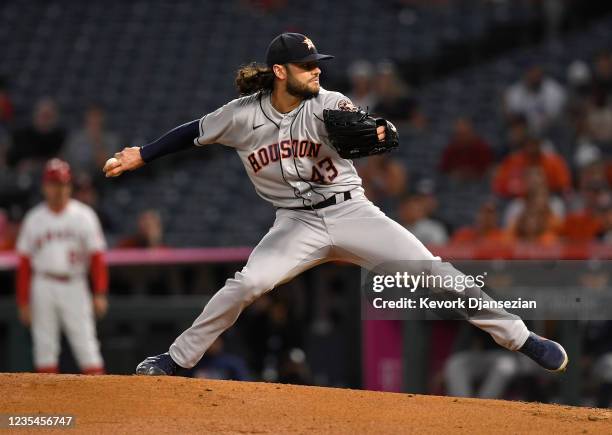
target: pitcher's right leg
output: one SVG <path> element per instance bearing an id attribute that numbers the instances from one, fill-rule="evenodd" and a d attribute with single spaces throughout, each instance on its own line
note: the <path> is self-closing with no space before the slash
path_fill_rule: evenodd
<path id="1" fill-rule="evenodd" d="M 154 375 L 173 374 L 176 369 L 176 364 L 185 368 L 191 368 L 201 359 L 205 352 L 221 333 L 233 325 L 244 308 L 261 295 L 306 270 L 327 260 L 330 241 L 322 220 L 313 214 L 280 209 L 277 213 L 277 219 L 274 225 L 250 255 L 247 265 L 232 278 L 228 279 L 223 287 L 209 301 L 202 312 L 190 327 L 180 335 L 170 347 L 169 352 L 143 361 L 137 368 L 137 374 L 149 374 Z"/>

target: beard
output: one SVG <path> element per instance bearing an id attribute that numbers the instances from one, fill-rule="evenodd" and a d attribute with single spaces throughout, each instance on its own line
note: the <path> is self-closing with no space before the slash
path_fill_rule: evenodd
<path id="1" fill-rule="evenodd" d="M 315 90 L 308 87 L 308 84 L 303 84 L 298 81 L 290 74 L 288 74 L 286 87 L 287 93 L 295 97 L 305 99 L 309 99 L 318 96 L 319 92 L 319 87 L 317 86 Z"/>

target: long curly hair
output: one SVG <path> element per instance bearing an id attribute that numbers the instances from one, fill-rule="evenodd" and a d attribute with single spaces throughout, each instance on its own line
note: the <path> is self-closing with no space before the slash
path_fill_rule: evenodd
<path id="1" fill-rule="evenodd" d="M 253 63 L 246 65 L 240 67 L 237 72 L 235 82 L 240 95 L 250 95 L 262 90 L 272 90 L 275 76 L 271 68 L 267 66 L 253 62 Z"/>

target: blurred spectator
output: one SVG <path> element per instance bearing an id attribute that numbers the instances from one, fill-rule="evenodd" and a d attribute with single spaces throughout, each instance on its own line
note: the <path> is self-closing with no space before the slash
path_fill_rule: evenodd
<path id="1" fill-rule="evenodd" d="M 176 267 L 160 267 L 154 268 L 143 266 L 129 269 L 118 269 L 114 276 L 114 281 L 117 287 L 128 289 L 133 294 L 179 294 L 186 288 L 180 269 Z M 116 247 L 126 249 L 158 249 L 165 248 L 164 239 L 164 231 L 159 211 L 150 209 L 143 212 L 138 216 L 136 233 L 119 240 Z"/>
<path id="2" fill-rule="evenodd" d="M 443 152 L 439 165 L 440 171 L 449 175 L 457 180 L 466 181 L 482 179 L 487 173 L 493 162 L 493 154 L 488 143 L 483 140 L 475 131 L 473 123 L 468 118 L 458 118 L 455 122 L 454 131 L 449 143 Z"/>
<path id="3" fill-rule="evenodd" d="M 570 87 L 569 91 L 573 94 L 575 93 L 586 96 L 589 92 L 592 81 L 592 76 L 588 64 L 580 60 L 575 60 L 567 67 L 567 80 Z"/>
<path id="4" fill-rule="evenodd" d="M 429 120 L 425 114 L 419 107 L 415 107 L 411 117 L 410 122 L 407 126 L 415 137 L 419 134 L 423 135 L 428 133 L 429 124 Z"/>
<path id="5" fill-rule="evenodd" d="M 412 119 L 416 106 L 416 102 L 410 96 L 406 85 L 402 82 L 397 73 L 395 65 L 389 61 L 383 61 L 378 64 L 375 79 L 378 101 L 373 111 L 376 114 L 392 121 L 397 122 L 408 121 Z"/>
<path id="6" fill-rule="evenodd" d="M 609 98 L 612 93 L 612 52 L 608 51 L 604 51 L 597 56 L 594 63 L 594 70 L 593 87 L 594 93 L 603 95 L 605 99 Z"/>
<path id="7" fill-rule="evenodd" d="M 74 169 L 76 174 L 87 173 L 101 174 L 101 169 L 109 155 L 112 155 L 118 148 L 120 144 L 118 136 L 112 132 L 106 130 L 105 121 L 105 113 L 102 107 L 98 105 L 90 105 L 84 115 L 84 126 L 70 135 L 63 153 L 64 157 L 71 165 Z"/>
<path id="8" fill-rule="evenodd" d="M 526 70 L 522 80 L 511 86 L 507 91 L 505 97 L 505 107 L 507 114 L 511 116 L 522 115 L 527 119 L 530 129 L 534 132 L 540 133 L 545 132 L 550 125 L 560 116 L 564 108 L 566 101 L 566 92 L 562 86 L 552 78 L 544 76 L 544 71 L 540 65 L 533 65 Z"/>
<path id="9" fill-rule="evenodd" d="M 418 180 L 414 183 L 414 194 L 419 198 L 427 216 L 440 223 L 444 226 L 447 233 L 448 234 L 451 228 L 450 224 L 437 215 L 439 204 L 438 198 L 436 195 L 436 182 L 431 178 L 426 177 Z"/>
<path id="10" fill-rule="evenodd" d="M 584 193 L 590 188 L 595 185 L 598 185 L 602 187 L 608 188 L 610 187 L 609 164 L 611 163 L 603 159 L 598 159 L 583 167 L 578 172 L 578 189 L 581 196 L 577 197 L 578 202 L 574 201 L 574 208 L 578 205 L 583 205 L 585 201 Z"/>
<path id="11" fill-rule="evenodd" d="M 559 215 L 562 214 L 564 209 L 563 205 L 556 204 L 549 195 L 546 185 L 543 181 L 540 171 L 532 171 L 528 178 L 531 182 L 531 189 L 523 201 L 514 203 L 508 214 L 507 227 L 511 236 L 514 241 L 534 243 L 544 245 L 550 245 L 558 242 L 559 238 L 558 234 L 561 227 L 562 220 Z M 555 212 L 552 208 L 556 206 L 559 209 Z"/>
<path id="12" fill-rule="evenodd" d="M 243 381 L 249 379 L 246 363 L 242 358 L 225 352 L 223 339 L 220 336 L 210 347 L 206 352 L 202 359 L 189 371 L 190 376 L 196 378 Z"/>
<path id="13" fill-rule="evenodd" d="M 549 245 L 556 244 L 559 240 L 558 234 L 559 222 L 552 213 L 548 204 L 536 200 L 533 204 L 529 202 L 510 229 L 510 234 L 513 241 L 543 245 Z"/>
<path id="14" fill-rule="evenodd" d="M 602 156 L 602 152 L 600 148 L 590 136 L 590 128 L 588 124 L 588 115 L 587 106 L 585 105 L 584 110 L 574 118 L 574 124 L 575 140 L 573 162 L 575 167 L 580 169 L 600 160 Z"/>
<path id="15" fill-rule="evenodd" d="M 587 95 L 591 86 L 591 71 L 587 63 L 577 59 L 570 63 L 567 69 L 567 82 L 570 88 L 570 93 L 576 93 L 580 95 Z"/>
<path id="16" fill-rule="evenodd" d="M 561 222 L 565 216 L 565 204 L 560 198 L 550 195 L 545 176 L 541 170 L 535 168 L 527 171 L 526 176 L 526 184 L 527 192 L 525 197 L 516 198 L 509 203 L 504 213 L 503 222 L 505 227 L 511 227 L 522 213 L 528 204 L 548 204 L 553 215 Z"/>
<path id="17" fill-rule="evenodd" d="M 600 231 L 599 238 L 601 242 L 608 244 L 612 244 L 612 207 L 608 207 L 605 211 L 602 216 L 602 227 Z"/>
<path id="18" fill-rule="evenodd" d="M 521 115 L 517 115 L 510 118 L 508 122 L 506 137 L 506 141 L 498 152 L 500 158 L 504 158 L 508 155 L 516 151 L 519 151 L 529 135 L 529 127 L 526 118 Z"/>
<path id="19" fill-rule="evenodd" d="M 587 106 L 586 125 L 588 136 L 590 138 L 600 145 L 610 147 L 612 144 L 612 108 L 609 103 L 608 98 L 602 89 L 597 89 L 592 95 Z"/>
<path id="20" fill-rule="evenodd" d="M 30 164 L 34 162 L 43 162 L 52 157 L 59 155 L 66 137 L 66 131 L 63 127 L 59 125 L 59 116 L 58 109 L 55 102 L 49 98 L 43 98 L 37 102 L 33 116 L 33 121 L 31 125 L 16 131 L 13 136 L 13 142 L 8 154 L 8 164 L 12 166 L 21 166 Z"/>
<path id="21" fill-rule="evenodd" d="M 113 231 L 114 227 L 113 220 L 110 213 L 105 210 L 99 200 L 99 195 L 93 183 L 90 175 L 85 173 L 75 176 L 74 191 L 73 197 L 91 207 L 97 214 L 105 231 Z"/>
<path id="22" fill-rule="evenodd" d="M 357 60 L 350 65 L 348 73 L 351 83 L 351 89 L 348 95 L 354 105 L 360 107 L 364 110 L 373 110 L 377 103 L 377 99 L 373 84 L 373 79 L 374 69 L 371 63 L 366 60 Z"/>
<path id="23" fill-rule="evenodd" d="M 568 70 L 568 81 L 570 85 L 570 98 L 569 109 L 575 134 L 574 163 L 578 168 L 588 165 L 600 158 L 602 154 L 602 146 L 610 145 L 612 141 L 612 110 L 605 86 L 596 86 L 588 67 L 583 61 L 573 61 Z"/>
<path id="24" fill-rule="evenodd" d="M 539 168 L 545 175 L 549 190 L 554 193 L 565 193 L 570 188 L 571 178 L 569 170 L 564 160 L 561 156 L 550 150 L 543 150 L 543 141 L 538 137 L 531 135 L 524 141 L 520 150 L 512 153 L 502 161 L 496 172 L 493 182 L 493 189 L 496 194 L 505 197 L 524 196 L 527 192 L 527 173 L 530 169 Z"/>
<path id="25" fill-rule="evenodd" d="M 520 373 L 521 367 L 516 354 L 499 350 L 489 337 L 469 325 L 462 325 L 459 335 L 455 344 L 455 351 L 448 360 L 445 367 L 445 373 L 446 395 L 458 397 L 502 398 L 509 384 Z"/>
<path id="26" fill-rule="evenodd" d="M 119 241 L 118 246 L 120 248 L 154 248 L 163 247 L 163 229 L 160 215 L 158 211 L 152 209 L 143 211 L 139 216 L 137 233 L 131 236 L 129 236 Z"/>
<path id="27" fill-rule="evenodd" d="M 571 9 L 568 2 L 553 0 L 547 0 L 540 3 L 542 9 L 541 10 L 547 37 L 551 44 L 558 42 L 564 24 L 567 18 L 567 12 Z"/>
<path id="28" fill-rule="evenodd" d="M 11 124 L 14 118 L 14 108 L 9 94 L 7 85 L 5 77 L 0 76 L 0 128 L 2 125 L 7 126 Z"/>
<path id="29" fill-rule="evenodd" d="M 446 229 L 442 223 L 429 217 L 429 212 L 426 200 L 423 196 L 413 195 L 405 198 L 400 205 L 399 210 L 399 222 L 424 244 L 440 245 L 446 243 L 448 239 L 448 235 Z"/>
<path id="30" fill-rule="evenodd" d="M 362 179 L 364 189 L 368 199 L 375 202 L 386 213 L 391 214 L 396 210 L 402 195 L 408 190 L 408 173 L 402 161 L 390 158 L 388 155 L 380 155 L 371 157 L 362 161 L 358 169 L 359 174 Z"/>
<path id="31" fill-rule="evenodd" d="M 600 175 L 595 175 L 598 173 L 597 168 L 602 168 L 604 165 L 594 164 L 589 167 L 584 169 L 581 176 L 580 195 L 574 205 L 575 210 L 567 216 L 561 230 L 561 234 L 568 241 L 581 242 L 594 240 L 596 236 L 602 232 L 604 227 L 603 218 L 612 205 L 612 196 L 601 170 L 599 171 Z"/>
<path id="32" fill-rule="evenodd" d="M 491 200 L 482 204 L 477 213 L 475 221 L 473 226 L 460 228 L 452 235 L 451 243 L 456 244 L 495 243 L 506 243 L 509 239 L 507 234 L 498 224 L 498 219 L 497 208 L 495 202 Z"/>
<path id="33" fill-rule="evenodd" d="M 568 93 L 568 110 L 572 118 L 576 118 L 586 111 L 586 105 L 592 89 L 592 79 L 591 72 L 588 65 L 584 62 L 580 60 L 574 60 L 568 67 L 567 71 Z"/>

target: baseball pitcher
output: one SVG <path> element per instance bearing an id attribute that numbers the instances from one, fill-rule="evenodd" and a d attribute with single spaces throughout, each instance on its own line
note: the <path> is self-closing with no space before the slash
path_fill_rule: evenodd
<path id="1" fill-rule="evenodd" d="M 94 211 L 88 206 L 71 198 L 71 173 L 69 165 L 60 159 L 52 159 L 45 166 L 43 177 L 43 190 L 45 201 L 35 207 L 26 214 L 17 242 L 19 261 L 17 273 L 17 302 L 20 320 L 27 326 L 31 326 L 35 371 L 45 373 L 57 373 L 60 348 L 61 329 L 65 332 L 78 365 L 84 374 L 104 374 L 104 365 L 97 340 L 94 314 L 101 318 L 107 310 L 108 273 L 104 258 L 105 242 L 99 221 Z M 93 298 L 89 287 L 88 271 L 90 271 L 93 285 Z"/>
<path id="2" fill-rule="evenodd" d="M 108 160 L 103 170 L 108 177 L 116 177 L 165 155 L 194 146 L 201 147 L 214 143 L 224 144 L 236 150 L 258 194 L 277 208 L 275 223 L 249 256 L 247 264 L 214 295 L 194 323 L 175 340 L 167 353 L 147 358 L 137 366 L 135 373 L 145 375 L 173 375 L 179 367 L 192 368 L 218 336 L 234 323 L 244 308 L 260 296 L 308 269 L 328 261 L 348 261 L 368 269 L 400 261 L 416 265 L 410 272 L 445 276 L 461 274 L 452 265 L 435 256 L 410 232 L 389 218 L 365 197 L 361 181 L 350 159 L 386 152 L 398 145 L 398 135 L 394 125 L 383 119 L 377 119 L 355 107 L 345 95 L 321 88 L 319 62 L 333 57 L 318 53 L 312 40 L 298 33 L 284 33 L 275 38 L 268 47 L 265 65 L 251 64 L 238 70 L 236 84 L 242 96 L 197 120 L 181 125 L 150 144 L 124 149 Z M 489 333 L 498 344 L 510 350 L 522 352 L 550 371 L 565 370 L 569 358 L 562 346 L 531 333 L 520 318 L 503 311 L 494 315 L 471 318 L 470 322 Z M 457 294 L 458 289 L 444 288 L 449 295 Z"/>

